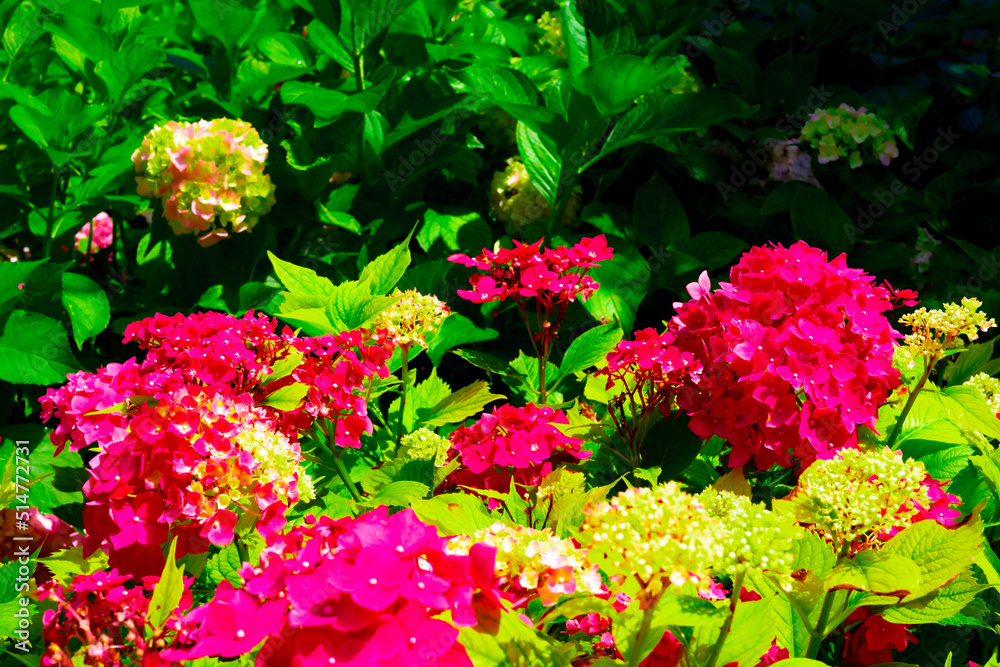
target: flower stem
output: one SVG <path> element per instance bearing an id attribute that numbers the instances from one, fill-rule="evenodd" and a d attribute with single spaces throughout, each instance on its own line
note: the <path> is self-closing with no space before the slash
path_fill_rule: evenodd
<path id="1" fill-rule="evenodd" d="M 902 429 L 903 424 L 919 393 L 923 388 L 929 377 L 938 359 L 935 354 L 928 362 L 925 371 L 915 387 L 911 392 L 887 441 L 887 446 L 892 447 Z"/>
<path id="2" fill-rule="evenodd" d="M 340 476 L 355 502 L 361 502 L 361 497 L 355 485 L 351 479 L 342 460 L 340 453 L 334 450 L 333 450 L 335 465 Z"/>
<path id="3" fill-rule="evenodd" d="M 651 623 L 656 607 L 657 600 L 644 610 L 642 621 L 635 638 L 629 660 L 629 667 L 638 667 L 642 657 L 639 649 L 645 641 L 646 636 L 649 632 Z"/>
<path id="4" fill-rule="evenodd" d="M 807 657 L 815 660 L 818 654 L 820 645 L 825 638 L 826 634 L 826 627 L 836 591 L 828 591 L 826 594 L 820 616 L 815 629 L 815 633 L 812 633 L 807 651 Z"/>
<path id="5" fill-rule="evenodd" d="M 734 582 L 733 590 L 730 597 L 730 613 L 722 627 L 718 638 L 712 649 L 710 660 L 705 667 L 715 667 L 721 654 L 722 649 L 727 638 L 730 633 L 735 613 L 739 600 L 739 595 L 743 587 L 743 583 L 745 576 L 745 572 L 739 572 L 736 576 Z"/>
<path id="6" fill-rule="evenodd" d="M 406 404 L 406 398 L 408 379 L 408 354 L 409 346 L 405 345 L 401 347 L 402 353 L 402 364 L 401 368 L 402 380 L 402 390 L 400 402 L 400 407 L 397 430 L 397 442 L 402 438 L 404 425 L 404 416 Z"/>
<path id="7" fill-rule="evenodd" d="M 235 546 L 242 564 L 244 562 L 249 562 L 249 555 L 248 550 L 245 544 L 243 543 L 242 538 L 237 537 L 234 541 Z"/>
<path id="8" fill-rule="evenodd" d="M 547 360 L 545 355 L 544 356 L 539 357 L 539 400 L 540 404 L 545 405 L 547 401 L 546 382 L 546 364 Z"/>

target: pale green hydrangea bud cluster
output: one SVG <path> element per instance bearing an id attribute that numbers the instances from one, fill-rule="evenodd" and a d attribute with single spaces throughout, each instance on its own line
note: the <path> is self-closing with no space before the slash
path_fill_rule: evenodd
<path id="1" fill-rule="evenodd" d="M 680 585 L 693 580 L 709 581 L 710 568 L 723 560 L 724 546 L 718 537 L 722 529 L 720 521 L 706 512 L 705 507 L 694 497 L 681 491 L 674 481 L 652 488 L 644 487 L 628 489 L 610 500 L 598 503 L 585 510 L 586 520 L 575 538 L 584 546 L 589 547 L 588 561 L 599 566 L 621 591 L 631 596 L 651 600 L 658 596 L 667 584 Z"/>
<path id="2" fill-rule="evenodd" d="M 450 441 L 424 426 L 403 436 L 400 441 L 399 458 L 410 460 L 418 460 L 433 461 L 436 468 L 441 468 L 447 465 L 449 460 Z"/>
<path id="3" fill-rule="evenodd" d="M 251 454 L 258 465 L 252 474 L 262 483 L 271 482 L 275 494 L 280 501 L 288 505 L 296 501 L 309 502 L 315 498 L 315 489 L 310 475 L 300 468 L 298 463 L 302 458 L 299 446 L 282 433 L 269 428 L 262 423 L 258 422 L 242 432 L 235 438 L 241 449 Z"/>
<path id="4" fill-rule="evenodd" d="M 994 413 L 1000 413 L 1000 379 L 995 378 L 985 373 L 979 373 L 963 383 L 978 390 Z"/>
<path id="5" fill-rule="evenodd" d="M 872 450 L 844 449 L 831 459 L 816 461 L 802 473 L 792 497 L 796 503 L 806 499 L 812 504 L 814 528 L 842 545 L 872 539 L 878 535 L 907 527 L 919 512 L 918 504 L 927 508 L 933 504 L 922 481 L 928 476 L 923 464 L 909 459 L 904 462 L 901 452 L 885 448 Z"/>
<path id="6" fill-rule="evenodd" d="M 505 230 L 512 235 L 518 234 L 521 229 L 535 222 L 547 220 L 550 214 L 550 205 L 542 194 L 532 182 L 526 168 L 519 158 L 513 157 L 507 160 L 507 168 L 503 171 L 494 173 L 490 191 L 490 207 L 494 216 L 505 224 Z M 582 189 L 577 185 L 573 190 L 560 224 L 564 226 L 572 226 L 576 222 L 582 199 Z"/>
<path id="7" fill-rule="evenodd" d="M 466 554 L 473 543 L 483 542 L 496 548 L 495 574 L 500 578 L 500 586 L 511 589 L 517 596 L 532 597 L 537 594 L 543 605 L 548 606 L 556 603 L 560 596 L 580 592 L 601 593 L 605 591 L 597 566 L 586 562 L 587 551 L 579 548 L 569 539 L 559 539 L 548 529 L 541 530 L 522 526 L 508 526 L 500 521 L 470 536 L 460 535 L 449 540 L 449 552 Z"/>
<path id="8" fill-rule="evenodd" d="M 762 505 L 753 503 L 747 498 L 731 492 L 710 487 L 695 497 L 703 504 L 707 513 L 721 522 L 722 530 L 716 537 L 723 546 L 723 562 L 719 568 L 730 574 L 753 569 L 781 574 L 790 574 L 794 560 L 791 550 L 796 540 L 802 538 L 803 532 L 792 519 L 767 509 Z"/>
<path id="9" fill-rule="evenodd" d="M 977 340 L 979 331 L 985 332 L 996 326 L 996 321 L 977 311 L 982 304 L 978 299 L 965 297 L 960 304 L 952 303 L 944 304 L 943 310 L 929 310 L 923 307 L 911 313 L 902 316 L 899 321 L 913 329 L 912 333 L 905 337 L 904 344 L 917 356 L 936 358 L 953 344 L 959 336 L 964 335 L 971 341 Z"/>
<path id="10" fill-rule="evenodd" d="M 387 329 L 388 337 L 396 346 L 409 348 L 414 345 L 427 349 L 426 335 L 438 330 L 443 322 L 452 312 L 442 301 L 431 295 L 424 295 L 414 290 L 401 291 L 397 288 L 393 295 L 400 298 L 376 317 L 374 326 L 376 330 Z"/>
<path id="11" fill-rule="evenodd" d="M 275 202 L 273 184 L 263 170 L 268 150 L 251 124 L 240 120 L 218 119 L 193 123 L 172 121 L 153 127 L 133 155 L 139 195 L 162 198 L 165 216 L 175 234 L 200 233 L 199 243 L 209 245 L 233 233 L 251 230 Z"/>
<path id="12" fill-rule="evenodd" d="M 565 42 L 560 18 L 547 11 L 538 18 L 536 25 L 544 32 L 539 41 L 539 49 L 543 52 L 549 53 L 561 59 L 566 59 Z"/>
<path id="13" fill-rule="evenodd" d="M 884 166 L 888 165 L 892 158 L 898 157 L 898 150 L 887 123 L 863 107 L 856 110 L 845 104 L 837 108 L 818 110 L 810 115 L 810 120 L 806 122 L 801 131 L 800 140 L 809 142 L 813 148 L 819 148 L 818 161 L 822 164 L 847 156 L 852 169 L 860 166 L 863 162 L 861 149 L 864 144 L 868 145 L 872 153 Z"/>

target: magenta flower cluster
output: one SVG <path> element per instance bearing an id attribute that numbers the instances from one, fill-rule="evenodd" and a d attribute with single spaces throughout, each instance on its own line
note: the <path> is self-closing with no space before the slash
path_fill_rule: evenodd
<path id="1" fill-rule="evenodd" d="M 246 584 L 239 590 L 222 581 L 213 600 L 189 613 L 183 622 L 193 628 L 187 645 L 162 652 L 163 659 L 185 661 L 207 656 L 234 657 L 248 652 L 264 641 L 256 659 L 257 667 L 352 665 L 370 667 L 404 665 L 464 667 L 472 664 L 463 646 L 457 642 L 458 628 L 476 626 L 480 616 L 495 617 L 501 610 L 494 574 L 495 548 L 481 543 L 473 544 L 466 556 L 449 553 L 446 539 L 418 519 L 411 509 L 389 516 L 384 505 L 356 518 L 306 517 L 306 524 L 270 537 L 257 565 L 245 563 L 240 573 Z M 447 611 L 452 623 L 438 617 Z"/>

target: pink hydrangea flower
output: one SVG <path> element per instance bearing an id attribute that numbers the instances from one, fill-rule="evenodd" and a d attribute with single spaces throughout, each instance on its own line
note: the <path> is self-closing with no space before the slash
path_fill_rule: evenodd
<path id="1" fill-rule="evenodd" d="M 264 641 L 255 663 L 260 667 L 284 667 L 288 665 L 409 665 L 468 666 L 472 663 L 458 639 L 457 626 L 476 626 L 478 612 L 496 613 L 501 604 L 494 580 L 494 548 L 478 542 L 464 556 L 448 552 L 447 539 L 419 520 L 411 509 L 389 516 L 384 505 L 354 519 L 306 518 L 306 524 L 271 536 L 256 565 L 245 563 L 239 574 L 247 583 L 241 591 L 222 581 L 213 600 L 191 612 L 183 621 L 190 630 L 185 644 L 162 652 L 163 659 L 183 661 L 212 656 L 232 657 L 246 653 Z M 437 617 L 443 612 L 450 612 L 451 624 Z"/>
<path id="2" fill-rule="evenodd" d="M 75 243 L 77 251 L 84 254 L 92 254 L 111 245 L 113 238 L 113 221 L 106 212 L 101 212 L 93 218 L 91 222 L 85 223 L 75 235 Z"/>

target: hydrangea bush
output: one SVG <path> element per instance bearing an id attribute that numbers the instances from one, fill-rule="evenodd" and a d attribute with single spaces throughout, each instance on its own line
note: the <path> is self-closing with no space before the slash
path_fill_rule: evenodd
<path id="1" fill-rule="evenodd" d="M 987 3 L 950 3 L 946 21 L 925 21 L 941 9 L 854 12 L 834 3 L 608 2 L 525 0 L 51 2 L 4 0 L 0 95 L 0 201 L 0 580 L 0 664 L 64 667 L 292 667 L 396 665 L 486 667 L 996 666 L 1000 639 L 1000 360 L 995 349 L 995 222 L 980 204 L 997 192 L 994 8 Z"/>

